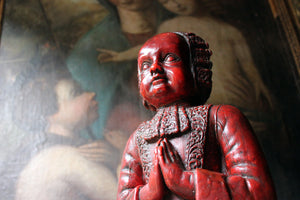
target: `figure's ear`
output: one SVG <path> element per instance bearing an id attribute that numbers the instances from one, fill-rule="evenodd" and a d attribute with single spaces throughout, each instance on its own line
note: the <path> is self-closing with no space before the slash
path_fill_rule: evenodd
<path id="1" fill-rule="evenodd" d="M 146 100 L 143 99 L 143 104 L 145 108 L 151 110 L 152 111 L 156 111 L 156 109 L 153 105 L 149 104 Z"/>

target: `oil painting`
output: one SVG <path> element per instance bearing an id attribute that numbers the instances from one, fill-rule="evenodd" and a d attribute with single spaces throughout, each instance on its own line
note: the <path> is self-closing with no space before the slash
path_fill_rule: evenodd
<path id="1" fill-rule="evenodd" d="M 300 70 L 300 31 L 299 24 L 300 14 L 299 0 L 261 0 L 226 1 L 218 0 L 44 0 L 0 0 L 1 15 L 0 58 L 0 187 L 1 199 L 6 200 L 62 200 L 66 199 L 83 200 L 112 200 L 117 198 L 117 191 L 121 157 L 128 139 L 142 121 L 151 119 L 155 113 L 144 108 L 143 102 L 139 95 L 137 72 L 137 55 L 144 42 L 156 34 L 167 32 L 192 32 L 205 39 L 213 53 L 211 57 L 213 78 L 212 92 L 207 102 L 209 104 L 228 104 L 239 108 L 249 120 L 265 155 L 275 187 L 278 199 L 300 199 L 298 167 L 299 161 L 299 116 L 300 84 L 299 80 Z"/>

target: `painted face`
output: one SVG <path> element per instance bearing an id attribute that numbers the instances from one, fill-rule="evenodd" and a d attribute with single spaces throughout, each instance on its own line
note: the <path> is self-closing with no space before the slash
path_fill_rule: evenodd
<path id="1" fill-rule="evenodd" d="M 191 96 L 191 94 L 194 90 L 194 84 L 189 62 L 189 49 L 184 39 L 174 33 L 164 33 L 155 36 L 145 43 L 139 52 L 138 63 L 139 87 L 141 96 L 150 104 L 157 108 L 166 105 L 185 100 Z"/>
<path id="2" fill-rule="evenodd" d="M 129 10 L 135 11 L 143 9 L 148 7 L 153 1 L 151 0 L 111 0 L 109 1 L 115 5 L 115 6 L 123 8 Z"/>
<path id="3" fill-rule="evenodd" d="M 200 4 L 196 1 L 198 0 L 159 0 L 160 3 L 168 10 L 174 13 L 181 15 L 193 15 L 198 9 L 198 5 Z"/>
<path id="4" fill-rule="evenodd" d="M 74 81 L 66 80 L 62 80 L 57 84 L 56 88 L 56 92 L 59 105 L 59 112 L 60 117 L 59 118 L 62 123 L 67 126 L 77 128 L 85 128 L 91 124 L 99 117 L 98 112 L 98 104 L 95 98 L 95 93 L 91 92 L 84 92 Z"/>

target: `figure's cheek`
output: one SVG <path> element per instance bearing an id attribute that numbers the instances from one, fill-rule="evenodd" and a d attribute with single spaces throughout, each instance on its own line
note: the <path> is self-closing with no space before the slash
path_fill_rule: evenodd
<path id="1" fill-rule="evenodd" d="M 182 85 L 184 82 L 185 77 L 183 73 L 181 71 L 177 70 L 172 70 L 174 71 L 170 71 L 168 74 L 168 79 L 169 81 L 172 85 L 177 87 L 178 86 Z"/>
<path id="2" fill-rule="evenodd" d="M 142 85 L 145 89 L 150 87 L 151 81 L 151 77 L 146 75 L 142 75 L 141 78 L 141 87 Z"/>
<path id="3" fill-rule="evenodd" d="M 145 96 L 148 91 L 146 91 L 150 89 L 148 88 L 147 87 L 145 82 L 142 78 L 140 85 L 140 92 L 141 96 L 145 97 Z"/>

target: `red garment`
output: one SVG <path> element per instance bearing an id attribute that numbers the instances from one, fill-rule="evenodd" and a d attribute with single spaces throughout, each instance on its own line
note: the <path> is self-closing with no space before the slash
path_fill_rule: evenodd
<path id="1" fill-rule="evenodd" d="M 238 109 L 228 105 L 220 106 L 211 106 L 207 105 L 191 107 L 187 106 L 178 106 L 176 105 L 159 109 L 153 119 L 140 125 L 138 129 L 131 135 L 124 152 L 122 162 L 119 181 L 118 199 L 139 199 L 139 192 L 142 187 L 147 184 L 152 164 L 153 152 L 160 138 L 167 138 L 179 155 L 183 164 L 184 171 L 193 171 L 194 191 L 193 200 L 208 199 L 276 199 L 275 193 L 272 182 L 268 172 L 266 162 L 250 126 L 247 120 Z M 168 191 L 163 199 L 187 199 L 187 197 Z"/>

